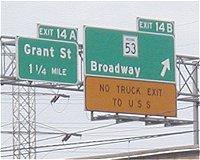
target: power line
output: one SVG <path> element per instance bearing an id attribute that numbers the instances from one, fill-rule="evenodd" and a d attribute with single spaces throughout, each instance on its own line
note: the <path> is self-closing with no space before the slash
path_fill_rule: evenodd
<path id="1" fill-rule="evenodd" d="M 12 138 L 12 134 L 10 137 L 9 135 L 7 139 L 3 139 L 5 140 L 3 142 L 1 137 L 1 146 L 5 143 L 10 141 L 8 140 Z M 2 150 L 2 147 L 1 148 Z"/>
<path id="2" fill-rule="evenodd" d="M 200 20 L 196 20 L 191 22 L 180 24 L 176 25 L 176 27 L 179 27 L 192 24 L 194 23 L 198 23 L 199 21 Z"/>
<path id="3" fill-rule="evenodd" d="M 179 48 L 181 47 L 185 47 L 194 45 L 198 45 L 200 43 L 196 42 L 195 43 L 191 43 L 180 45 L 175 46 Z"/>
<path id="4" fill-rule="evenodd" d="M 103 128 L 108 127 L 114 125 L 116 125 L 116 123 L 112 123 L 114 124 L 110 124 L 106 125 L 93 128 L 85 129 L 80 131 L 74 132 L 77 133 L 78 133 L 90 131 Z M 61 132 L 63 133 L 61 134 L 65 133 L 67 132 L 65 132 L 60 130 L 54 127 L 52 127 L 48 125 L 42 123 L 36 122 L 41 125 L 42 125 L 51 130 L 55 130 Z M 189 106 L 182 108 L 176 110 L 181 110 L 193 107 L 194 106 Z M 47 140 L 51 138 L 44 138 L 46 139 L 41 139 L 43 140 Z M 58 137 L 64 136 L 62 135 L 58 135 L 60 136 Z M 58 136 L 54 137 L 57 138 Z M 5 124 L 8 125 L 10 124 Z M 171 112 L 170 110 L 169 112 Z M 58 133 L 60 134 L 62 133 Z"/>
<path id="5" fill-rule="evenodd" d="M 159 113 L 160 114 L 168 113 L 182 110 L 194 107 L 193 105 L 191 106 L 189 106 L 177 109 L 173 110 L 171 110 Z"/>
<path id="6" fill-rule="evenodd" d="M 105 125 L 97 127 L 86 129 L 75 132 L 76 133 L 81 133 L 89 131 L 93 131 L 94 130 L 103 128 L 111 126 L 116 125 L 116 123 L 112 123 L 112 124 Z M 46 129 L 49 129 L 55 131 L 55 130 L 58 131 L 59 131 L 59 133 L 55 133 L 55 132 L 53 134 L 58 134 L 62 133 L 66 134 L 66 132 L 51 126 L 38 122 L 35 122 L 41 125 L 43 125 L 43 126 L 39 126 Z M 189 106 L 185 107 L 177 109 L 178 110 L 182 110 L 187 109 L 192 107 L 194 106 Z M 173 112 L 175 110 L 170 110 L 172 111 L 167 111 L 163 113 Z M 51 134 L 53 133 L 51 132 L 46 132 L 46 134 Z M 12 123 L 9 123 L 3 126 L 9 125 Z M 6 131 L 2 132 L 2 133 L 6 133 L 4 132 Z M 43 132 L 39 132 L 37 133 L 41 133 Z M 46 127 L 43 127 L 44 125 Z M 3 127 L 2 125 L 1 127 Z M 45 133 L 44 131 L 43 133 Z"/>
<path id="7" fill-rule="evenodd" d="M 112 123 L 112 124 L 105 125 L 97 127 L 86 129 L 75 132 L 73 133 L 81 133 L 95 130 L 103 128 L 108 127 L 115 125 L 116 125 L 116 123 Z M 60 132 L 61 133 L 67 134 L 66 133 L 66 132 L 51 126 L 38 122 L 35 122 L 41 125 L 43 125 L 43 126 L 40 126 L 40 127 L 48 129 L 55 131 L 55 130 Z M 192 106 L 189 106 L 185 107 L 177 109 L 178 110 L 182 110 L 194 107 Z M 169 110 L 171 111 L 162 112 L 165 113 L 172 112 L 176 110 Z M 45 127 L 43 127 L 44 125 Z"/>
<path id="8" fill-rule="evenodd" d="M 144 140 L 144 139 L 157 138 L 167 136 L 177 135 L 189 133 L 196 132 L 193 130 L 189 130 L 191 131 L 174 132 L 161 134 L 157 134 L 141 136 L 133 137 L 129 137 L 114 139 L 99 140 L 91 141 L 81 142 L 75 143 L 61 144 L 47 145 L 43 146 L 39 146 L 35 147 L 37 149 L 44 148 L 64 146 L 77 145 L 81 145 L 81 146 L 77 146 L 64 148 L 54 149 L 45 150 L 37 151 L 37 153 L 39 153 L 55 151 L 69 149 L 82 148 L 96 146 L 110 144 L 116 143 L 120 143 L 129 141 Z M 1 152 L 6 152 L 11 151 L 13 150 L 1 150 Z M 0 156 L 3 157 L 8 157 L 13 155 L 3 155 L 5 156 Z M 21 148 L 24 149 L 30 149 L 28 148 Z M 96 144 L 91 144 L 93 143 L 98 143 Z M 85 144 L 87 145 L 82 145 L 80 144 Z"/>
<path id="9" fill-rule="evenodd" d="M 54 144 L 50 145 L 38 146 L 35 147 L 36 149 L 43 148 L 60 147 L 59 146 L 77 145 L 84 144 L 93 143 L 108 142 L 116 141 L 121 140 L 135 141 L 134 140 L 146 139 L 160 137 L 164 136 L 177 135 L 181 134 L 190 133 L 194 132 L 194 130 L 190 130 L 190 131 L 173 132 L 169 133 L 159 134 L 154 134 L 142 136 L 131 137 L 119 138 L 115 139 L 117 138 L 110 139 L 98 140 L 89 141 L 81 142 L 72 143 L 62 144 Z M 0 152 L 4 152 L 11 151 L 13 150 L 3 150 Z M 30 149 L 28 148 L 22 148 L 22 150 L 25 149 Z"/>
<path id="10" fill-rule="evenodd" d="M 97 127 L 86 129 L 75 132 L 73 133 L 81 133 L 95 130 L 100 129 L 107 127 L 113 126 L 118 124 L 117 123 L 113 123 L 111 124 L 105 125 Z M 182 110 L 194 107 L 195 106 L 189 106 L 185 107 L 177 109 L 178 112 L 178 110 Z M 176 111 L 177 110 L 172 110 L 168 111 L 162 113 L 167 113 Z M 67 133 L 63 131 L 62 131 L 63 133 Z M 50 127 L 49 125 L 48 127 Z M 58 130 L 60 131 L 62 130 Z"/>
<path id="11" fill-rule="evenodd" d="M 137 129 L 133 130 L 132 129 L 130 130 L 131 129 L 116 131 L 108 131 L 95 133 L 90 134 L 92 133 L 87 134 L 87 133 L 83 135 L 86 135 L 93 136 L 97 135 L 106 136 L 101 134 L 110 134 L 108 133 L 112 134 L 113 132 L 118 133 L 120 133 L 127 132 L 125 133 L 129 132 L 140 131 L 146 130 L 144 131 L 148 130 L 157 129 L 164 129 L 167 127 L 163 126 L 159 126 L 161 127 L 157 127 L 145 128 L 138 127 Z M 180 128 L 184 128 L 182 129 L 188 128 L 192 128 L 190 127 L 178 127 Z M 113 136 L 115 135 L 114 133 Z M 120 135 L 122 134 L 118 134 Z"/>
<path id="12" fill-rule="evenodd" d="M 66 132 L 60 130 L 54 127 L 52 127 L 48 125 L 38 122 L 36 123 L 38 123 L 45 126 L 44 128 L 49 128 L 47 129 L 53 130 L 51 129 L 58 131 L 62 131 L 60 132 L 43 132 L 39 131 L 36 133 L 43 134 L 61 134 L 61 135 L 54 137 L 49 137 L 44 139 L 38 140 L 37 141 L 37 142 L 45 140 L 48 140 L 53 138 L 57 138 L 63 136 L 63 134 L 66 134 Z M 75 132 L 76 133 L 81 133 L 94 130 L 103 128 L 115 125 L 117 124 L 115 123 L 111 124 L 110 124 L 97 127 L 93 128 L 86 129 Z M 194 106 L 187 106 L 187 107 L 176 109 L 178 110 L 182 110 L 193 107 Z M 6 133 L 11 134 L 14 132 L 10 131 L 1 131 L 2 133 Z M 155 129 L 153 128 L 144 128 L 147 129 Z M 160 128 L 164 128 L 162 127 L 157 127 Z M 7 148 L 9 147 L 5 147 L 3 148 Z M 144 130 L 143 128 L 142 130 Z"/>
<path id="13" fill-rule="evenodd" d="M 38 142 L 45 141 L 51 139 L 59 138 L 64 135 L 58 135 L 56 136 L 50 137 L 37 140 L 35 141 Z M 12 148 L 14 146 L 19 146 L 17 145 L 9 145 L 11 146 L 1 147 L 1 149 L 5 149 Z M 26 142 L 26 144 L 27 144 L 27 143 Z"/>
<path id="14" fill-rule="evenodd" d="M 160 126 L 158 127 L 145 128 L 143 127 L 132 127 L 132 128 L 136 129 L 134 130 L 132 129 L 116 131 L 116 129 L 114 132 L 118 133 L 131 131 L 135 131 L 148 130 L 166 128 L 165 126 Z M 48 132 L 40 131 L 36 131 L 36 134 L 51 135 L 62 135 L 63 137 L 64 133 L 56 132 Z M 76 132 L 74 133 L 79 133 L 88 131 L 102 128 L 109 126 L 112 126 L 112 124 L 107 125 L 94 128 L 83 130 Z M 105 132 L 101 132 L 90 134 L 86 134 L 89 135 L 94 135 L 94 136 L 99 134 L 103 136 L 106 136 L 101 134 L 106 133 L 113 133 L 113 131 L 105 131 L 107 132 L 103 131 Z M 6 134 L 13 134 L 13 131 L 1 131 L 1 133 Z M 184 126 L 180 127 L 179 125 L 179 128 L 192 128 L 190 127 L 184 127 L 186 126 L 182 127 Z M 21 131 L 22 133 L 27 134 L 28 134 L 28 133 L 24 131 L 25 132 Z M 130 128 L 130 127 L 126 127 L 126 128 Z M 119 128 L 117 127 L 116 127 L 117 129 Z"/>
<path id="15" fill-rule="evenodd" d="M 50 135 L 59 135 L 57 134 L 61 135 L 62 133 L 62 135 L 65 133 L 55 132 L 49 132 L 39 131 L 34 132 L 37 134 Z M 1 131 L 1 133 L 6 134 L 13 134 L 13 131 Z M 26 131 L 20 131 L 21 133 L 28 134 L 28 132 Z M 14 132 L 17 133 L 19 132 Z M 32 131 L 31 133 L 33 133 Z"/>
<path id="16" fill-rule="evenodd" d="M 92 128 L 82 130 L 72 133 L 74 134 L 81 133 L 89 131 L 91 131 L 103 128 L 108 127 L 115 125 L 117 124 L 115 123 L 111 123 L 113 124 L 109 124 L 105 125 Z M 56 130 L 62 132 L 60 133 L 65 133 L 65 134 L 68 132 L 65 132 L 54 127 L 52 127 L 48 125 L 41 123 L 37 122 L 35 122 L 43 125 L 46 127 L 41 126 L 44 128 Z"/>
<path id="17" fill-rule="evenodd" d="M 39 122 L 35 122 L 38 123 L 36 125 L 39 124 L 40 125 L 40 127 L 43 127 L 43 128 L 49 129 L 54 131 L 58 131 L 62 133 L 66 134 L 66 132 L 63 131 L 54 127 L 51 127 L 51 126 Z M 42 124 L 43 126 L 41 126 Z M 44 127 L 45 126 L 45 127 Z"/>
<path id="18" fill-rule="evenodd" d="M 115 125 L 116 125 L 116 123 L 112 123 L 112 124 L 105 125 L 93 128 L 86 129 L 75 132 L 76 133 L 81 133 L 89 131 L 91 131 L 103 128 L 108 127 Z"/>
<path id="19" fill-rule="evenodd" d="M 11 122 L 3 125 L 1 125 L 1 127 L 5 127 L 11 125 L 13 123 Z"/>
<path id="20" fill-rule="evenodd" d="M 58 111 L 55 109 L 55 105 L 51 104 L 51 106 L 54 111 L 54 112 L 58 113 L 62 113 L 66 110 L 66 106 L 62 106 L 64 108 L 60 111 Z M 66 103 L 57 103 L 60 104 L 65 104 L 66 105 Z"/>

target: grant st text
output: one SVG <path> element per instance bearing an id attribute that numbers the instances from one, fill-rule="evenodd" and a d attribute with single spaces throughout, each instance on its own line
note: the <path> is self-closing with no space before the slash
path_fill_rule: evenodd
<path id="1" fill-rule="evenodd" d="M 51 59 L 55 58 L 66 61 L 70 61 L 72 58 L 72 52 L 70 48 L 66 48 L 62 47 L 59 49 L 59 53 L 56 52 L 54 47 L 45 48 L 40 47 L 36 47 L 31 45 L 27 43 L 26 45 L 25 43 L 23 50 L 24 48 L 24 54 L 27 56 L 32 56 L 33 58 L 37 56 L 37 57 L 46 58 L 51 58 Z M 67 68 L 66 67 L 60 68 L 62 67 L 56 67 L 56 62 L 54 66 L 49 68 L 45 67 L 45 64 L 41 64 L 43 65 L 36 63 L 30 63 L 29 66 L 29 73 L 32 74 L 36 73 L 37 74 L 46 75 L 48 74 L 60 76 L 67 76 L 68 72 Z"/>

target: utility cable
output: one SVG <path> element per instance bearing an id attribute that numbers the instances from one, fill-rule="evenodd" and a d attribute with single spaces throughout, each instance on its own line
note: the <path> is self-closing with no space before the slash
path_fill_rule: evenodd
<path id="1" fill-rule="evenodd" d="M 103 145 L 109 144 L 120 143 L 130 141 L 142 140 L 146 139 L 162 137 L 167 136 L 177 135 L 189 133 L 196 132 L 193 130 L 189 130 L 191 131 L 174 132 L 161 134 L 157 134 L 141 136 L 133 137 L 129 137 L 114 139 L 98 140 L 94 141 L 90 141 L 75 143 L 61 144 L 49 145 L 41 146 L 37 146 L 35 147 L 36 149 L 43 148 L 55 147 L 62 146 L 76 145 L 80 145 L 82 146 L 78 146 L 63 148 L 55 149 L 51 149 L 39 151 L 36 152 L 39 153 L 55 151 L 69 149 L 79 148 L 83 148 L 87 147 Z M 5 152 L 12 151 L 14 150 L 1 150 L 1 152 Z M 14 155 L 5 155 L 3 156 L 0 157 L 7 157 L 12 156 Z M 26 149 L 30 149 L 28 148 L 23 148 L 20 150 Z M 97 144 L 91 144 L 93 143 L 99 143 Z M 81 145 L 82 144 L 86 144 L 85 145 Z"/>
<path id="2" fill-rule="evenodd" d="M 174 27 L 179 27 L 192 24 L 194 23 L 198 23 L 199 21 L 200 20 L 196 20 L 191 22 L 180 24 L 179 24 Z"/>
<path id="3" fill-rule="evenodd" d="M 97 127 L 86 129 L 75 132 L 76 133 L 81 133 L 95 130 L 105 128 L 105 127 L 109 127 L 115 125 L 116 125 L 116 123 L 112 123 L 112 124 L 105 125 Z"/>
<path id="4" fill-rule="evenodd" d="M 39 124 L 41 128 L 41 125 L 46 126 L 42 128 L 46 128 L 45 127 L 51 130 L 58 131 L 62 133 L 67 133 L 63 131 L 54 127 L 52 127 L 48 125 L 44 124 L 40 122 L 36 122 L 36 125 Z"/>
<path id="5" fill-rule="evenodd" d="M 2 125 L 1 126 L 1 127 L 5 127 L 13 124 L 12 123 L 11 121 L 10 123 L 9 123 Z"/>
<path id="6" fill-rule="evenodd" d="M 56 135 L 58 136 L 54 136 L 50 137 L 37 140 L 36 139 L 36 143 L 39 142 L 43 141 L 50 140 L 62 137 L 63 136 L 65 135 Z M 14 146 L 19 146 L 17 145 L 9 145 L 11 146 L 1 147 L 1 149 L 5 149 L 12 148 Z M 27 144 L 26 142 L 25 144 Z"/>
<path id="7" fill-rule="evenodd" d="M 43 148 L 48 148 L 62 146 L 77 145 L 84 144 L 93 143 L 108 142 L 116 141 L 121 140 L 127 140 L 131 141 L 141 139 L 146 139 L 165 136 L 175 135 L 188 133 L 195 132 L 194 130 L 190 130 L 188 131 L 175 132 L 160 134 L 154 134 L 142 136 L 131 137 L 119 138 L 108 139 L 100 140 L 87 141 L 83 142 L 68 143 L 66 144 L 55 144 L 49 145 L 37 146 L 34 148 L 38 149 Z M 11 151 L 13 150 L 1 150 L 1 152 L 6 152 Z M 28 148 L 22 148 L 22 150 L 25 149 L 30 149 Z"/>
<path id="8" fill-rule="evenodd" d="M 46 140 L 59 137 L 64 136 L 62 135 L 67 133 L 66 132 L 59 130 L 58 129 L 42 123 L 36 122 L 45 126 L 49 129 L 50 128 L 54 130 L 60 131 L 63 133 L 57 132 L 38 132 L 36 133 L 47 134 L 61 134 L 61 135 L 54 137 L 49 137 L 44 139 L 38 140 L 37 141 L 37 142 L 40 141 Z M 110 124 L 97 127 L 93 128 L 88 128 L 90 129 L 81 130 L 74 133 L 81 133 L 94 130 L 103 128 L 115 125 L 117 124 L 115 123 L 111 124 Z M 182 108 L 176 110 L 182 110 L 193 107 L 194 106 L 189 106 Z M 10 130 L 10 132 L 9 131 L 1 131 L 3 133 L 7 133 L 9 132 L 11 134 L 12 134 Z M 154 129 L 152 128 L 147 128 L 150 129 Z M 2 147 L 5 148 L 9 148 L 7 147 Z M 11 147 L 13 146 L 8 146 Z M 159 128 L 161 128 L 160 126 Z"/>

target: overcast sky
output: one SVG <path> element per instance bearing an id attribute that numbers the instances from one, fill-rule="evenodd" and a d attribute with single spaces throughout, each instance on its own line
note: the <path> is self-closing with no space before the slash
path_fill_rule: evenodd
<path id="1" fill-rule="evenodd" d="M 1 1 L 1 35 L 33 37 L 37 37 L 37 23 L 59 26 L 66 27 L 73 27 L 78 28 L 78 43 L 83 44 L 83 25 L 111 28 L 116 28 L 126 30 L 136 31 L 136 18 L 140 17 L 170 21 L 175 21 L 175 46 L 176 54 L 192 56 L 199 56 L 199 2 L 195 1 L 165 2 L 158 1 L 154 2 L 141 1 L 128 1 L 130 2 L 114 1 L 105 2 L 91 1 L 87 2 L 81 1 L 43 2 L 39 2 Z M 52 97 L 47 96 L 39 97 L 37 102 L 37 121 L 50 125 L 64 131 L 74 132 L 80 130 L 112 123 L 114 121 L 92 122 L 88 119 L 89 113 L 84 111 L 84 93 L 67 92 L 71 96 L 70 100 L 61 100 L 60 103 L 51 106 L 49 102 Z M 93 148 L 67 150 L 58 152 L 38 154 L 38 158 L 57 158 L 72 157 L 96 154 L 113 153 L 139 149 L 144 149 L 193 144 L 192 134 L 188 134 L 180 137 L 176 136 L 169 138 L 161 138 L 157 140 L 145 140 L 138 142 L 112 145 Z M 191 129 L 191 126 L 169 128 L 165 128 L 158 126 L 154 129 L 146 127 L 141 123 L 134 122 L 127 124 L 120 124 L 116 126 L 90 133 L 83 136 L 81 140 L 89 140 L 118 137 L 135 136 L 150 134 L 163 133 L 180 130 Z M 2 124 L 6 124 L 12 121 L 11 97 L 2 98 Z M 187 118 L 191 119 L 192 114 L 191 110 L 186 112 L 182 112 L 177 115 L 181 118 Z M 60 142 L 62 138 L 48 141 L 40 144 L 50 144 Z M 69 142 L 79 142 L 80 138 L 74 138 Z M 2 146 L 7 146 L 10 142 L 2 141 Z M 11 135 L 5 135 L 4 139 L 8 139 Z M 10 125 L 4 130 L 13 129 Z M 38 127 L 37 130 L 43 130 Z M 57 91 L 48 91 L 51 92 L 59 92 Z"/>
<path id="2" fill-rule="evenodd" d="M 159 1 L 153 2 L 131 2 L 122 2 L 118 1 L 102 2 L 94 1 L 86 2 L 82 1 L 78 2 L 69 1 L 63 2 L 10 2 L 2 1 L 2 20 L 1 24 L 2 30 L 2 34 L 11 35 L 15 36 L 15 35 L 36 37 L 36 23 L 55 25 L 68 27 L 77 27 L 79 30 L 79 43 L 82 43 L 83 25 L 96 26 L 110 28 L 116 28 L 136 31 L 136 17 L 144 17 L 164 20 L 175 21 L 176 49 L 176 54 L 198 55 L 199 16 L 198 9 L 198 2 L 187 1 L 179 2 L 172 2 L 174 1 L 166 2 Z"/>

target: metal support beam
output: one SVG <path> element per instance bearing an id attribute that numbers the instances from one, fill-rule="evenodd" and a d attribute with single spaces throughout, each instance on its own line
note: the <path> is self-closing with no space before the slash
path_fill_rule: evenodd
<path id="1" fill-rule="evenodd" d="M 195 144 L 199 145 L 199 116 L 198 114 L 199 110 L 198 112 L 199 102 L 199 97 L 197 102 L 193 102 L 193 117 L 194 121 L 193 125 L 194 133 L 194 145 L 197 145 Z M 198 86 L 197 88 L 198 84 L 198 76 L 197 67 L 199 66 L 195 65 L 197 66 L 193 66 L 193 70 L 195 70 L 193 74 L 194 83 L 193 84 L 193 94 L 198 94 L 199 90 Z M 197 64 L 195 61 L 194 64 Z"/>
<path id="2" fill-rule="evenodd" d="M 91 117 L 91 118 L 93 121 L 104 120 L 116 120 L 116 123 L 121 123 L 135 121 L 145 122 L 145 125 L 152 125 L 159 124 L 163 124 L 166 126 L 164 127 L 171 126 L 186 125 L 193 124 L 193 121 L 189 120 L 171 119 L 172 118 L 168 119 L 166 117 L 162 118 L 158 118 L 147 116 L 143 117 L 139 116 L 130 116 L 115 114 L 117 115 L 109 115 L 111 114 L 104 115 L 100 115 L 94 116 L 92 112 Z"/>

